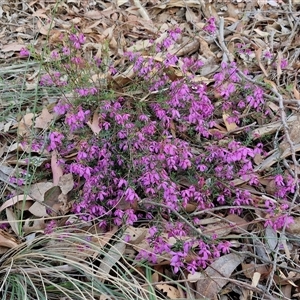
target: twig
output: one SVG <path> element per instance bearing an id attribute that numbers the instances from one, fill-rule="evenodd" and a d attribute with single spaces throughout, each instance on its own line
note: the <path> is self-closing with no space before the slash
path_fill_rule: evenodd
<path id="1" fill-rule="evenodd" d="M 235 129 L 229 131 L 225 134 L 223 135 L 226 136 L 227 136 L 234 133 L 239 133 L 244 130 L 256 125 L 258 123 L 254 122 L 250 124 L 242 127 L 238 127 Z"/>
<path id="2" fill-rule="evenodd" d="M 297 108 L 300 108 L 300 101 L 295 99 L 286 99 L 284 100 L 284 99 L 282 100 L 284 104 L 295 104 L 299 107 Z M 264 96 L 269 99 L 276 101 L 278 103 L 279 101 L 280 100 L 275 97 L 267 94 L 264 95 Z M 250 81 L 249 78 L 248 80 Z"/>
<path id="3" fill-rule="evenodd" d="M 161 203 L 154 202 L 146 200 L 141 200 L 142 205 L 143 204 L 147 204 L 155 206 L 158 206 L 166 209 L 170 211 L 175 214 L 175 215 L 189 226 L 195 232 L 197 236 L 200 236 L 206 239 L 211 240 L 211 237 L 208 236 L 201 233 L 201 230 L 198 228 L 197 228 L 181 215 L 179 212 L 172 208 L 168 206 Z"/>
<path id="4" fill-rule="evenodd" d="M 224 39 L 224 18 L 222 17 L 220 17 L 219 26 L 219 32 L 218 39 L 221 47 L 224 53 L 223 52 L 223 57 L 222 61 L 225 62 L 229 61 L 232 62 L 234 61 L 234 57 L 233 56 L 229 51 L 225 44 Z"/>
<path id="5" fill-rule="evenodd" d="M 296 34 L 299 29 L 299 18 L 296 22 L 295 26 L 293 28 L 291 33 L 288 38 L 288 42 L 287 40 L 286 45 L 283 51 L 282 50 L 282 54 L 283 54 L 287 51 L 291 44 L 294 39 L 294 38 Z"/>
<path id="6" fill-rule="evenodd" d="M 139 0 L 133 0 L 134 4 L 138 9 L 140 14 L 143 18 L 144 19 L 148 21 L 150 21 L 151 20 L 146 11 L 141 4 Z"/>

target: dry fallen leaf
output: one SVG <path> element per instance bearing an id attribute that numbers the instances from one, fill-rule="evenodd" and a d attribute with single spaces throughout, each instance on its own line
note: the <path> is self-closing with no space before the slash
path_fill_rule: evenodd
<path id="1" fill-rule="evenodd" d="M 300 217 L 295 217 L 293 218 L 294 222 L 295 223 L 290 224 L 286 229 L 287 232 L 292 234 L 295 235 L 299 235 L 300 237 Z"/>
<path id="2" fill-rule="evenodd" d="M 104 257 L 101 261 L 101 263 L 98 270 L 104 273 L 109 274 L 109 273 L 111 269 L 120 259 L 125 251 L 126 245 L 123 241 L 121 241 L 111 246 L 111 247 Z"/>
<path id="3" fill-rule="evenodd" d="M 40 20 L 38 20 L 37 23 L 37 27 L 39 28 L 39 32 L 43 35 L 47 36 L 48 35 L 51 33 L 51 29 L 54 28 L 55 28 L 55 22 L 53 20 L 50 22 L 48 22 L 46 21 L 45 25 L 42 24 Z"/>
<path id="4" fill-rule="evenodd" d="M 237 129 L 235 128 L 239 128 L 238 127 L 235 122 L 228 122 L 228 118 L 231 116 L 225 113 L 223 113 L 223 120 L 226 127 L 227 131 L 231 131 Z"/>
<path id="5" fill-rule="evenodd" d="M 13 248 L 18 246 L 18 244 L 15 239 L 6 232 L 0 229 L 0 246 L 9 248 Z"/>
<path id="6" fill-rule="evenodd" d="M 264 126 L 260 126 L 260 127 L 256 129 L 251 132 L 251 135 L 253 138 L 255 140 L 262 137 L 275 132 L 282 126 L 281 121 L 277 121 L 268 124 Z M 288 125 L 290 125 L 295 121 L 297 120 L 297 116 L 293 115 L 286 120 Z"/>
<path id="7" fill-rule="evenodd" d="M 211 237 L 215 235 L 218 237 L 216 238 L 220 238 L 229 234 L 232 230 L 232 229 L 228 223 L 226 222 L 221 222 L 219 223 L 206 225 L 202 232 L 205 236 L 209 236 Z"/>
<path id="8" fill-rule="evenodd" d="M 132 82 L 133 77 L 135 76 L 135 72 L 134 72 L 132 67 L 129 67 L 127 70 L 120 74 L 118 74 L 113 77 L 113 81 L 120 87 L 122 87 L 126 85 L 127 83 Z"/>
<path id="9" fill-rule="evenodd" d="M 53 187 L 46 191 L 44 195 L 44 200 L 43 202 L 49 207 L 54 208 L 54 206 L 58 204 L 58 198 L 62 193 L 61 188 L 58 186 L 53 186 Z"/>
<path id="10" fill-rule="evenodd" d="M 293 122 L 289 124 L 289 128 L 288 130 L 290 138 L 294 144 L 300 143 L 300 137 L 299 133 L 300 129 L 300 116 L 298 113 L 296 116 L 296 120 Z M 286 137 L 284 137 L 284 138 L 280 144 L 279 145 L 279 149 L 283 152 L 291 147 L 289 142 L 288 142 Z"/>
<path id="11" fill-rule="evenodd" d="M 58 183 L 58 185 L 61 189 L 61 192 L 66 195 L 67 194 L 73 189 L 74 185 L 73 175 L 70 173 L 60 176 Z"/>
<path id="12" fill-rule="evenodd" d="M 16 43 L 13 43 L 6 45 L 1 48 L 2 53 L 3 52 L 16 51 L 20 51 L 21 49 L 25 47 L 25 45 L 23 44 Z"/>
<path id="13" fill-rule="evenodd" d="M 246 231 L 248 227 L 248 222 L 239 216 L 235 214 L 231 214 L 224 218 L 228 221 L 230 221 L 230 225 L 232 232 L 244 233 Z"/>
<path id="14" fill-rule="evenodd" d="M 50 114 L 47 108 L 44 108 L 41 113 L 40 116 L 37 117 L 35 121 L 35 128 L 46 129 L 48 128 L 50 122 L 53 120 L 54 116 L 55 115 Z"/>
<path id="15" fill-rule="evenodd" d="M 58 152 L 54 151 L 52 152 L 51 161 L 51 166 L 53 177 L 53 185 L 58 185 L 60 177 L 63 175 L 63 171 L 61 167 L 58 162 L 57 153 Z"/>
<path id="16" fill-rule="evenodd" d="M 89 120 L 87 123 L 87 124 L 91 129 L 95 135 L 98 135 L 101 130 L 101 128 L 99 126 L 99 115 L 97 111 L 95 111 L 93 117 L 92 122 Z"/>
<path id="17" fill-rule="evenodd" d="M 26 219 L 24 224 L 23 227 L 23 231 L 27 234 L 34 232 L 44 231 L 42 230 L 44 230 L 46 226 L 45 221 L 44 219 Z"/>
<path id="18" fill-rule="evenodd" d="M 202 295 L 207 298 L 212 299 L 219 293 L 223 286 L 227 284 L 228 279 L 237 266 L 241 264 L 244 259 L 244 255 L 239 255 L 231 253 L 221 257 L 215 261 L 205 270 L 205 275 L 199 272 L 199 277 L 197 283 L 197 291 Z"/>
<path id="19" fill-rule="evenodd" d="M 300 100 L 300 93 L 297 89 L 297 85 L 295 83 L 293 86 L 293 90 L 295 98 L 298 100 Z"/>
<path id="20" fill-rule="evenodd" d="M 269 250 L 273 251 L 275 250 L 277 246 L 279 241 L 278 238 L 276 230 L 274 230 L 271 226 L 267 226 L 265 230 L 264 242 L 266 246 L 266 249 Z"/>
<path id="21" fill-rule="evenodd" d="M 33 119 L 35 115 L 33 113 L 29 113 L 22 117 L 23 118 L 19 121 L 18 126 L 18 134 L 22 136 L 23 136 L 30 133 L 30 129 L 33 124 Z"/>
<path id="22" fill-rule="evenodd" d="M 180 293 L 178 289 L 170 285 L 166 284 L 159 284 L 155 286 L 159 291 L 168 297 L 168 299 L 176 299 L 180 298 Z"/>
<path id="23" fill-rule="evenodd" d="M 259 49 L 255 50 L 255 55 L 259 65 L 262 71 L 267 78 L 269 76 L 267 72 L 262 63 L 262 58 L 261 60 L 262 54 L 262 48 L 257 48 Z"/>
<path id="24" fill-rule="evenodd" d="M 9 199 L 2 204 L 0 208 L 0 212 L 9 207 L 14 205 L 19 202 L 22 201 L 35 200 L 27 195 L 18 195 L 16 196 L 15 196 Z"/>
<path id="25" fill-rule="evenodd" d="M 6 212 L 7 220 L 10 225 L 12 229 L 16 234 L 18 236 L 20 236 L 21 230 L 20 226 L 19 225 L 21 221 L 19 219 L 15 213 L 11 208 L 6 208 Z"/>
<path id="26" fill-rule="evenodd" d="M 147 228 L 139 227 L 128 226 L 125 231 L 123 235 L 123 237 L 128 237 L 130 238 L 129 241 L 130 244 L 137 244 L 141 242 L 146 236 L 148 232 L 148 230 Z"/>

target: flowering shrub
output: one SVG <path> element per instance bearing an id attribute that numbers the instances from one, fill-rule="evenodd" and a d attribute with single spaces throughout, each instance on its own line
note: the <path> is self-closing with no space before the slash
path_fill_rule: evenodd
<path id="1" fill-rule="evenodd" d="M 60 159 L 66 173 L 72 173 L 78 180 L 83 180 L 83 186 L 72 211 L 87 221 L 98 218 L 102 227 L 129 225 L 144 221 L 150 222 L 149 250 L 141 250 L 137 257 L 155 263 L 158 255 L 167 253 L 171 255 L 170 263 L 176 273 L 182 267 L 192 273 L 200 268 L 204 268 L 214 259 L 230 251 L 230 241 L 219 241 L 217 236 L 210 240 L 194 232 L 193 228 L 199 228 L 198 219 L 186 213 L 187 205 L 193 205 L 195 212 L 219 206 L 230 205 L 230 213 L 242 214 L 242 206 L 260 205 L 246 188 L 235 186 L 234 179 L 242 179 L 250 185 L 259 188 L 261 184 L 254 170 L 253 160 L 256 155 L 264 155 L 263 143 L 245 145 L 243 140 L 232 138 L 214 129 L 219 110 L 229 115 L 227 122 L 243 125 L 244 121 L 241 117 L 246 106 L 256 113 L 265 114 L 263 89 L 244 80 L 239 74 L 239 67 L 234 63 L 222 63 L 219 72 L 214 75 L 214 86 L 209 86 L 197 80 L 197 73 L 204 64 L 200 61 L 189 58 L 180 59 L 175 55 L 168 52 L 168 48 L 175 43 L 180 33 L 180 29 L 170 30 L 167 38 L 155 47 L 157 51 L 165 51 L 164 59 L 160 61 L 132 52 L 125 53 L 125 57 L 136 75 L 136 83 L 145 89 L 146 96 L 136 100 L 127 96 L 117 97 L 112 92 L 108 98 L 106 83 L 90 81 L 94 73 L 109 77 L 117 72 L 111 65 L 105 65 L 100 57 L 88 62 L 83 56 L 82 48 L 87 38 L 82 34 L 72 33 L 61 47 L 52 52 L 50 57 L 56 69 L 43 76 L 40 82 L 41 86 L 54 86 L 71 91 L 74 98 L 63 97 L 54 108 L 55 113 L 64 117 L 62 126 L 53 129 L 49 136 L 48 152 L 55 150 L 64 155 Z M 282 227 L 287 220 L 284 212 L 289 205 L 278 206 L 265 200 L 266 213 L 270 216 L 266 224 L 277 228 Z M 277 188 L 276 197 L 286 201 L 296 185 L 291 179 L 276 175 L 275 180 Z M 95 112 L 97 113 L 99 134 L 92 134 L 87 124 Z M 186 76 L 171 79 L 169 69 L 180 61 L 181 72 Z M 212 17 L 204 29 L 209 33 L 215 33 L 215 21 Z M 63 159 L 70 152 L 77 154 L 73 161 Z M 178 218 L 176 212 L 185 215 L 185 222 Z M 221 98 L 220 108 L 216 110 L 215 103 Z M 242 70 L 246 76 L 248 71 Z M 170 241 L 172 237 L 176 243 Z"/>

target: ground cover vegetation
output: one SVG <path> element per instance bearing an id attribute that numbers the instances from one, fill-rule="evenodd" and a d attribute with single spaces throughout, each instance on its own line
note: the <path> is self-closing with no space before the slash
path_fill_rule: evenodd
<path id="1" fill-rule="evenodd" d="M 299 52 L 295 45 L 299 36 L 297 3 L 273 1 L 211 4 L 194 1 L 174 1 L 165 6 L 158 1 L 146 3 L 124 1 L 115 3 L 90 4 L 57 2 L 48 6 L 25 3 L 25 8 L 34 11 L 33 16 L 38 18 L 38 30 L 43 39 L 1 47 L 3 55 L 17 55 L 17 61 L 10 66 L 4 63 L 1 77 L 1 198 L 0 264 L 1 276 L 0 293 L 4 299 L 219 299 L 297 299 L 299 275 L 298 267 L 299 195 L 298 163 L 299 139 Z M 160 26 L 154 27 L 151 19 L 160 20 Z M 120 30 L 126 25 L 132 27 L 133 32 Z M 281 43 L 288 33 L 289 37 L 285 43 Z M 249 18 L 256 24 L 247 24 Z"/>

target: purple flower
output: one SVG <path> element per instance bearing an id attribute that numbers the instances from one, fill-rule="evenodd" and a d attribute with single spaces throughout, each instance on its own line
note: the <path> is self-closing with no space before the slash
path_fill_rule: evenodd
<path id="1" fill-rule="evenodd" d="M 229 253 L 230 251 L 231 243 L 228 241 L 223 241 L 225 242 L 220 242 L 217 247 L 218 251 L 219 250 L 224 254 Z"/>
<path id="2" fill-rule="evenodd" d="M 187 269 L 189 273 L 193 274 L 197 271 L 198 267 L 196 260 L 192 260 L 191 262 L 187 264 Z"/>
<path id="3" fill-rule="evenodd" d="M 270 51 L 265 51 L 263 55 L 264 57 L 264 58 L 268 59 L 272 59 L 273 56 Z"/>
<path id="4" fill-rule="evenodd" d="M 51 220 L 46 226 L 45 230 L 44 228 L 44 232 L 45 234 L 49 234 L 53 233 L 54 230 L 57 225 L 55 220 Z"/>
<path id="5" fill-rule="evenodd" d="M 89 89 L 87 88 L 78 88 L 80 89 L 75 89 L 76 92 L 82 97 L 88 96 L 89 94 Z"/>
<path id="6" fill-rule="evenodd" d="M 98 68 L 101 66 L 102 62 L 101 58 L 99 58 L 95 56 L 94 59 L 95 63 Z"/>
<path id="7" fill-rule="evenodd" d="M 275 174 L 274 180 L 277 187 L 285 186 L 282 175 L 278 174 L 276 176 Z"/>
<path id="8" fill-rule="evenodd" d="M 22 47 L 24 48 L 21 48 L 20 52 L 20 56 L 22 57 L 26 57 L 30 56 L 30 51 L 26 48 Z"/>
<path id="9" fill-rule="evenodd" d="M 206 25 L 203 28 L 203 30 L 209 33 L 214 34 L 216 32 L 217 28 L 215 23 L 215 19 L 214 17 L 210 17 L 207 21 Z"/>
<path id="10" fill-rule="evenodd" d="M 179 269 L 183 267 L 184 267 L 184 265 L 183 260 L 186 255 L 180 252 L 172 252 L 172 256 L 173 255 L 170 262 L 170 265 L 173 267 L 175 275 L 177 272 L 178 274 Z"/>
<path id="11" fill-rule="evenodd" d="M 158 231 L 157 227 L 153 226 L 149 228 L 149 231 L 150 237 L 156 236 L 155 235 Z"/>
<path id="12" fill-rule="evenodd" d="M 64 115 L 70 108 L 70 104 L 67 104 L 66 102 L 66 104 L 59 102 L 53 109 L 55 113 L 57 113 L 59 115 Z"/>
<path id="13" fill-rule="evenodd" d="M 73 44 L 76 49 L 80 49 L 82 44 L 84 44 L 86 39 L 84 35 L 81 32 L 79 35 L 73 34 L 71 34 L 69 38 L 73 43 Z"/>
<path id="14" fill-rule="evenodd" d="M 166 50 L 167 49 L 173 44 L 173 43 L 172 39 L 167 37 L 167 38 L 164 39 L 162 43 L 162 44 Z"/>
<path id="15" fill-rule="evenodd" d="M 40 81 L 39 85 L 40 84 L 42 86 L 50 86 L 54 85 L 54 82 L 49 74 L 44 74 L 46 75 L 42 75 Z"/>
<path id="16" fill-rule="evenodd" d="M 50 56 L 51 56 L 52 59 L 57 60 L 59 57 L 59 53 L 55 50 L 53 51 L 52 51 Z"/>
<path id="17" fill-rule="evenodd" d="M 280 65 L 281 69 L 285 69 L 288 65 L 288 60 L 284 59 L 282 59 Z"/>
<path id="18" fill-rule="evenodd" d="M 62 50 L 63 54 L 69 56 L 71 52 L 70 50 L 71 49 L 67 47 L 63 47 Z"/>
<path id="19" fill-rule="evenodd" d="M 81 57 L 72 57 L 71 59 L 71 63 L 72 62 L 77 65 L 81 64 L 83 61 Z"/>
<path id="20" fill-rule="evenodd" d="M 125 196 L 125 200 L 129 202 L 129 203 L 133 203 L 134 201 L 139 199 L 138 195 L 137 195 L 133 189 L 129 187 L 129 188 L 126 189 L 124 196 Z"/>
<path id="21" fill-rule="evenodd" d="M 128 225 L 132 225 L 137 221 L 137 217 L 136 214 L 135 214 L 133 209 L 128 209 L 125 211 L 126 217 L 126 224 Z"/>
<path id="22" fill-rule="evenodd" d="M 49 150 L 47 151 L 52 151 L 59 148 L 62 144 L 62 140 L 64 139 L 64 135 L 58 132 L 51 132 L 49 137 L 50 141 L 50 144 L 47 149 Z"/>
<path id="23" fill-rule="evenodd" d="M 176 29 L 169 30 L 169 32 L 168 33 L 171 38 L 175 41 L 177 40 L 181 33 L 182 32 L 180 28 L 178 27 L 174 28 Z"/>

